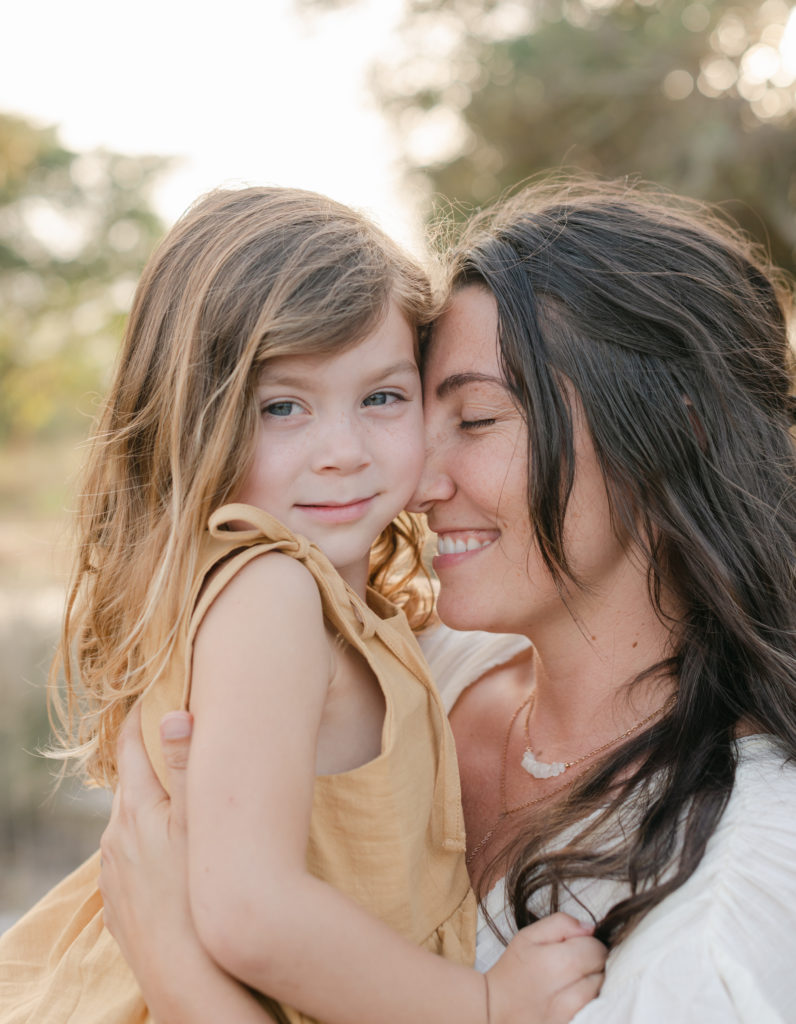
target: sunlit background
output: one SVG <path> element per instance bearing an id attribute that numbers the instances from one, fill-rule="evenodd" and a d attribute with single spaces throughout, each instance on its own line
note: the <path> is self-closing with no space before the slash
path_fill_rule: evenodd
<path id="1" fill-rule="evenodd" d="M 303 11 L 290 0 L 232 0 L 226 5 L 200 0 L 140 0 L 134 5 L 116 5 L 98 0 L 77 0 L 69 4 L 33 1 L 15 8 L 0 71 L 0 108 L 58 126 L 63 144 L 81 153 L 100 147 L 126 154 L 169 155 L 175 161 L 153 189 L 154 208 L 169 222 L 198 194 L 220 184 L 250 181 L 297 185 L 320 190 L 370 209 L 396 233 L 406 231 L 399 198 L 399 172 L 392 166 L 399 150 L 367 85 L 370 64 L 388 44 L 402 8 L 400 0 L 368 0 L 330 14 Z"/>
<path id="2" fill-rule="evenodd" d="M 197 195 L 219 184 L 287 184 L 316 189 L 367 211 L 403 243 L 422 254 L 427 221 L 435 211 L 458 217 L 533 173 L 562 166 L 653 179 L 684 193 L 721 203 L 792 273 L 796 267 L 796 10 L 788 0 L 565 0 L 226 0 L 139 0 L 134 6 L 87 0 L 29 2 L 4 13 L 0 91 L 0 697 L 0 929 L 95 846 L 107 804 L 66 789 L 49 801 L 50 767 L 33 753 L 48 738 L 42 686 L 56 633 L 68 557 L 63 537 L 80 446 L 107 378 L 137 275 L 154 242 Z"/>

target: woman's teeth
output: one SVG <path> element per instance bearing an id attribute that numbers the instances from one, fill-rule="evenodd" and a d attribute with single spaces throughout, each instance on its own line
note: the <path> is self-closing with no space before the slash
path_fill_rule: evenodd
<path id="1" fill-rule="evenodd" d="M 493 541 L 479 539 L 473 536 L 466 537 L 456 537 L 455 539 L 451 536 L 439 535 L 437 539 L 437 553 L 441 555 L 460 553 L 481 549 L 489 545 Z"/>

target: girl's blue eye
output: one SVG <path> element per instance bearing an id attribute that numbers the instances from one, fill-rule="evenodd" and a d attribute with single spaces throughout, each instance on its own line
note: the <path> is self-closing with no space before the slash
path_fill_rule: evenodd
<path id="1" fill-rule="evenodd" d="M 394 392 L 386 391 L 378 391 L 370 395 L 364 400 L 363 405 L 368 406 L 384 406 L 402 400 L 402 396 Z"/>
<path id="2" fill-rule="evenodd" d="M 271 416 L 280 417 L 286 417 L 291 415 L 292 410 L 299 408 L 298 403 L 291 401 L 278 401 L 263 406 L 263 412 Z"/>

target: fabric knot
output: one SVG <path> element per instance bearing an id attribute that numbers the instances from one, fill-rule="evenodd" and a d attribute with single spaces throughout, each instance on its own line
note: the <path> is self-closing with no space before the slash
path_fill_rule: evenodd
<path id="1" fill-rule="evenodd" d="M 277 519 L 261 509 L 243 503 L 234 503 L 220 507 L 210 517 L 208 523 L 209 533 L 216 539 L 228 540 L 232 538 L 243 543 L 247 543 L 263 539 L 276 544 L 283 551 L 300 560 L 306 560 L 309 555 L 311 544 L 304 536 L 294 534 Z M 232 522 L 247 524 L 248 528 L 227 529 Z"/>
<path id="2" fill-rule="evenodd" d="M 296 559 L 304 561 L 308 558 L 312 546 L 308 539 L 302 535 L 292 535 L 289 542 L 285 544 L 285 550 L 295 554 Z"/>

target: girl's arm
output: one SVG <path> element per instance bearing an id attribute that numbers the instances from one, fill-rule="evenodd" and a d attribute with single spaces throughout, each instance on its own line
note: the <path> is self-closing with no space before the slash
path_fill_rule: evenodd
<path id="1" fill-rule="evenodd" d="M 272 1019 L 256 1000 L 209 957 L 196 936 L 188 904 L 186 850 L 185 779 L 192 725 L 190 714 L 181 711 L 165 717 L 161 730 L 161 740 L 168 777 L 168 794 L 161 786 L 147 756 L 140 730 L 140 713 L 136 707 L 123 728 L 118 753 L 120 783 L 115 794 L 110 822 L 103 835 L 100 884 L 105 904 L 105 920 L 137 978 L 153 1017 L 160 1024 L 216 1024 L 220 1020 L 233 1020 L 238 1024 L 266 1024 Z M 504 961 L 523 980 L 526 971 L 546 973 L 537 990 L 538 1020 L 564 1024 L 598 992 L 600 974 L 561 974 L 562 958 L 575 943 L 561 943 L 563 928 L 554 926 L 545 949 L 537 948 L 550 924 L 549 919 L 520 934 L 536 932 L 538 942 L 519 950 L 513 942 Z M 543 999 L 552 997 L 543 1015 Z M 526 964 L 515 959 L 530 954 Z M 554 984 L 554 977 L 560 977 L 560 988 Z"/>
<path id="2" fill-rule="evenodd" d="M 306 872 L 305 856 L 316 769 L 317 738 L 331 674 L 331 659 L 317 586 L 306 568 L 287 556 L 273 554 L 254 559 L 234 577 L 207 612 L 194 647 L 191 705 L 196 717 L 188 779 L 189 885 L 192 915 L 202 944 L 221 967 L 247 984 L 330 1024 L 425 1024 L 448 1020 L 463 1024 L 485 1024 L 489 991 L 492 1024 L 547 1021 L 550 1003 L 539 990 L 550 984 L 548 972 L 557 961 L 559 935 L 536 944 L 529 928 L 517 938 L 515 949 L 542 950 L 542 971 L 509 970 L 510 959 L 487 981 L 475 971 L 421 950 L 342 894 Z M 580 937 L 583 959 L 595 972 L 602 968 L 594 940 Z"/>
<path id="3" fill-rule="evenodd" d="M 232 579 L 207 612 L 195 641 L 191 701 L 195 724 L 188 778 L 189 886 L 192 914 L 202 944 L 224 969 L 253 987 L 330 1024 L 437 1022 L 446 1019 L 483 1024 L 485 1017 L 485 982 L 478 973 L 422 951 L 336 890 L 306 872 L 305 858 L 316 769 L 317 739 L 333 667 L 317 587 L 307 568 L 286 556 L 270 554 L 253 560 Z"/>

